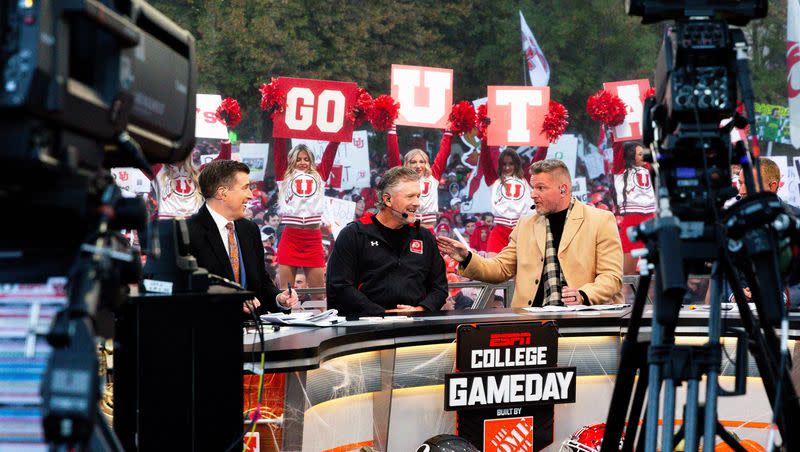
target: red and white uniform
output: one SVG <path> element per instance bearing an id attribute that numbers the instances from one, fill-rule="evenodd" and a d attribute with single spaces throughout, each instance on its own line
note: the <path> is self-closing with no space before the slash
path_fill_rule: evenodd
<path id="1" fill-rule="evenodd" d="M 614 181 L 618 207 L 620 216 L 631 213 L 640 214 L 654 214 L 656 205 L 655 192 L 652 183 L 648 163 L 641 167 L 635 167 L 628 169 L 626 176 L 625 171 L 625 163 L 621 143 L 618 147 L 615 143 L 614 148 L 614 160 L 613 165 Z"/>
<path id="2" fill-rule="evenodd" d="M 489 233 L 486 252 L 499 253 L 509 242 L 509 238 L 512 231 L 521 217 L 531 212 L 530 208 L 532 204 L 530 185 L 526 180 L 514 176 L 501 178 L 498 172 L 499 149 L 495 147 L 490 148 L 485 143 L 481 143 L 481 150 L 479 158 L 479 163 L 483 172 L 486 184 L 490 187 L 492 206 L 492 213 L 494 217 L 494 226 Z"/>
<path id="3" fill-rule="evenodd" d="M 274 159 L 276 178 L 279 187 L 278 204 L 282 223 L 286 225 L 279 241 L 276 257 L 277 264 L 296 267 L 315 268 L 325 267 L 325 259 L 320 228 L 302 229 L 294 226 L 309 225 L 319 226 L 325 206 L 324 193 L 326 184 L 339 144 L 335 142 L 329 143 L 324 152 L 320 164 L 316 166 L 318 176 L 297 170 L 284 179 L 284 174 L 288 165 L 287 158 L 287 147 L 285 139 L 276 138 Z"/>
<path id="4" fill-rule="evenodd" d="M 276 138 L 274 159 L 276 179 L 279 186 L 279 193 L 278 204 L 282 223 L 288 225 L 320 225 L 325 207 L 324 197 L 326 184 L 339 144 L 335 142 L 329 143 L 325 150 L 320 163 L 316 168 L 319 175 L 314 175 L 298 170 L 294 171 L 284 179 L 284 174 L 288 165 L 286 140 Z"/>
<path id="5" fill-rule="evenodd" d="M 530 186 L 528 181 L 514 176 L 501 178 L 498 172 L 498 163 L 499 153 L 497 148 L 490 148 L 482 144 L 482 150 L 480 156 L 480 162 L 482 166 L 486 183 L 491 189 L 492 212 L 495 224 L 514 228 L 521 217 L 531 212 L 532 203 Z"/>
<path id="6" fill-rule="evenodd" d="M 439 182 L 444 170 L 451 151 L 452 133 L 449 131 L 445 131 L 440 144 L 439 151 L 431 167 L 431 175 L 420 178 L 420 206 L 417 210 L 416 217 L 423 224 L 435 223 L 439 212 L 438 196 Z M 388 133 L 387 138 L 387 149 L 389 168 L 402 165 L 396 129 L 392 128 Z"/>
<path id="7" fill-rule="evenodd" d="M 176 164 L 157 164 L 152 166 L 153 172 L 156 176 L 160 196 L 158 208 L 158 218 L 190 217 L 198 211 L 205 201 L 199 189 L 197 181 L 193 179 L 191 171 L 181 162 Z M 227 160 L 231 158 L 231 141 L 223 141 L 220 145 L 220 153 L 214 160 Z"/>
<path id="8" fill-rule="evenodd" d="M 614 153 L 613 169 L 618 215 L 618 223 L 623 252 L 627 253 L 644 246 L 642 242 L 630 242 L 626 231 L 629 227 L 638 225 L 654 216 L 656 208 L 655 193 L 647 163 L 641 167 L 629 168 L 626 173 L 624 154 L 622 143 L 614 143 L 613 147 Z"/>

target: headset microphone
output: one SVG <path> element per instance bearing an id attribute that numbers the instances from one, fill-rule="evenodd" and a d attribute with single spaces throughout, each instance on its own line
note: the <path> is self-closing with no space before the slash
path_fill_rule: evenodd
<path id="1" fill-rule="evenodd" d="M 384 205 L 394 212 L 395 212 L 401 215 L 403 219 L 408 219 L 409 215 L 407 213 L 394 209 L 389 205 L 385 202 L 384 201 Z"/>
<path id="2" fill-rule="evenodd" d="M 408 213 L 403 212 L 396 210 L 389 206 L 386 206 L 391 210 L 401 215 L 403 219 L 408 219 L 409 216 Z"/>

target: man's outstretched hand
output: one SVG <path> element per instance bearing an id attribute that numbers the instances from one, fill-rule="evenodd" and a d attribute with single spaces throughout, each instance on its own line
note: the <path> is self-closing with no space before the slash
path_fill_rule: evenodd
<path id="1" fill-rule="evenodd" d="M 441 252 L 448 255 L 457 262 L 462 262 L 466 259 L 470 252 L 468 248 L 460 241 L 441 236 L 437 238 L 437 243 Z"/>

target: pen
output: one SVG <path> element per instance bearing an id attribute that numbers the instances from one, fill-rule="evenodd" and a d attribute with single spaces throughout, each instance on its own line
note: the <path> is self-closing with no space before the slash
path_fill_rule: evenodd
<path id="1" fill-rule="evenodd" d="M 291 297 L 292 293 L 292 286 L 291 282 L 287 282 L 288 295 Z M 300 301 L 298 299 L 298 306 L 299 310 L 305 311 Z"/>

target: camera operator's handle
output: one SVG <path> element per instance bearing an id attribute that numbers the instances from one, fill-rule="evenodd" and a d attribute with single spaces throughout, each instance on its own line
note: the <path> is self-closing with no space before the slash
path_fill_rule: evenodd
<path id="1" fill-rule="evenodd" d="M 737 396 L 746 394 L 746 382 L 748 367 L 748 350 L 749 338 L 746 331 L 742 329 L 732 329 L 728 331 L 735 334 L 737 341 L 735 359 L 736 368 L 735 371 L 735 386 L 733 391 L 728 391 L 720 386 L 720 396 Z"/>
<path id="2" fill-rule="evenodd" d="M 100 27 L 104 29 L 116 37 L 121 48 L 136 47 L 140 41 L 140 36 L 137 28 L 127 20 L 106 6 L 95 0 L 72 0 L 70 1 L 63 1 L 61 7 L 63 12 L 68 13 L 78 13 Z"/>

